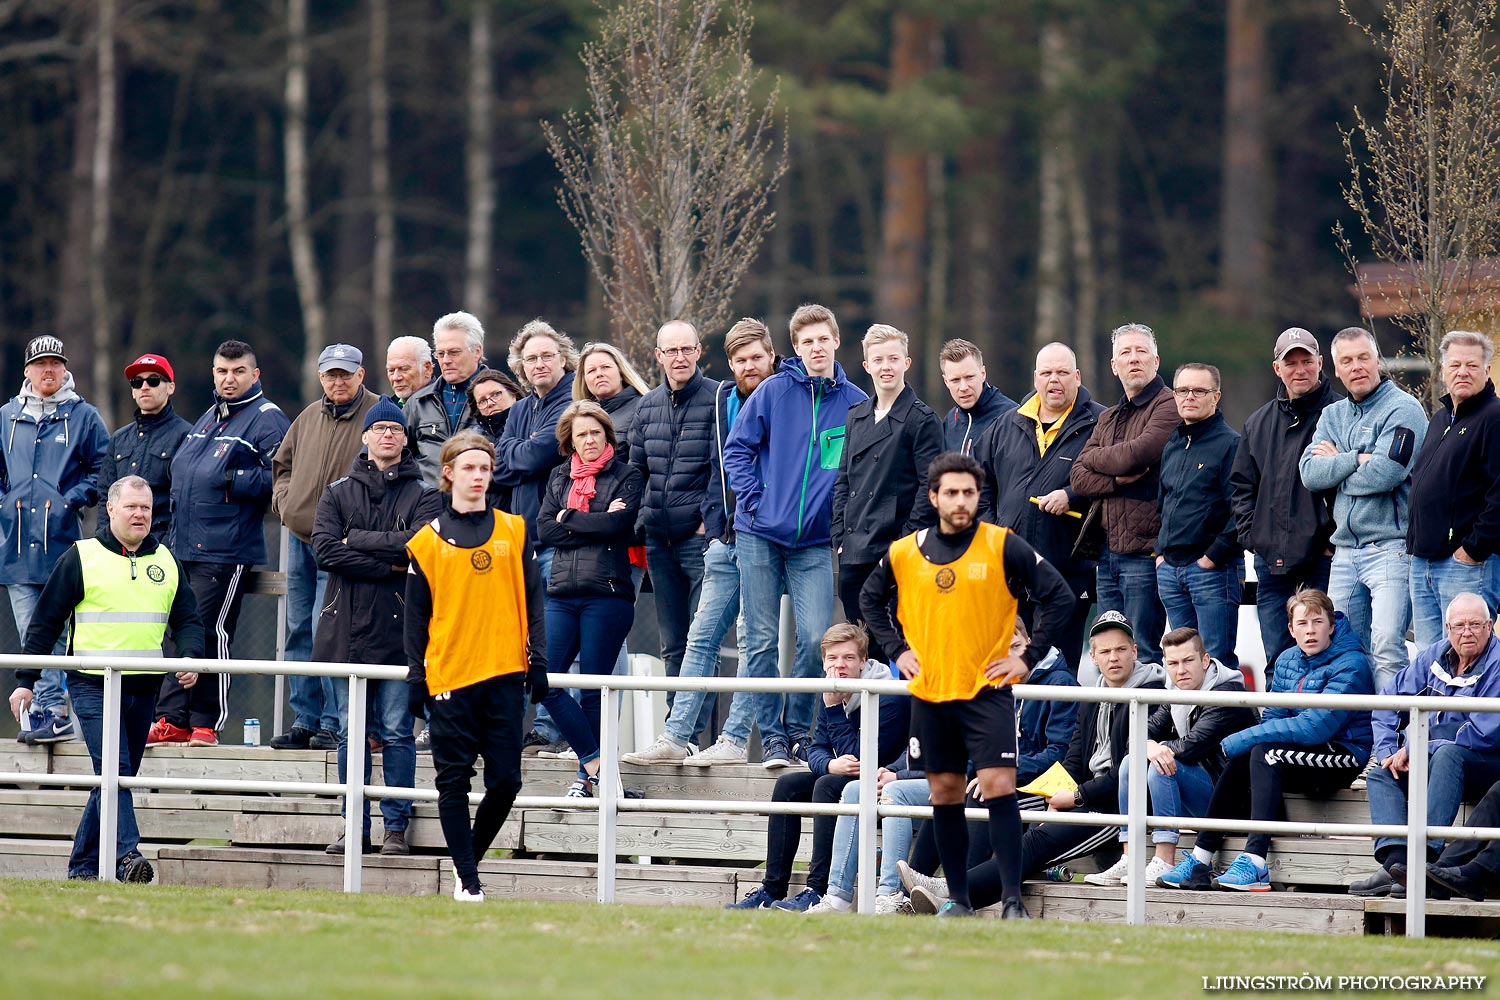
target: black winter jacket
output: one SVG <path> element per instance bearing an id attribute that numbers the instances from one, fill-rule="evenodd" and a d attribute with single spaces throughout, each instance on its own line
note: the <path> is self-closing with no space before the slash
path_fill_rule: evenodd
<path id="1" fill-rule="evenodd" d="M 1478 394 L 1455 407 L 1449 394 L 1442 396 L 1412 469 L 1407 549 L 1410 554 L 1429 560 L 1447 560 L 1461 544 L 1471 558 L 1481 561 L 1500 552 L 1500 404 L 1493 382 L 1487 382 Z"/>
<path id="2" fill-rule="evenodd" d="M 397 465 L 383 472 L 363 453 L 355 459 L 348 475 L 331 483 L 320 497 L 315 515 L 312 542 L 317 565 L 330 575 L 314 636 L 313 659 L 322 662 L 405 664 L 404 642 L 406 544 L 421 527 L 444 511 L 443 493 L 425 483 L 418 460 L 406 452 Z"/>
<path id="3" fill-rule="evenodd" d="M 615 431 L 617 452 L 628 461 L 628 439 L 641 403 L 644 398 L 640 392 L 626 383 L 619 393 L 599 403 L 609 415 Z"/>
<path id="4" fill-rule="evenodd" d="M 1072 511 L 1086 514 L 1090 501 L 1073 492 L 1069 479 L 1072 465 L 1090 438 L 1104 406 L 1093 400 L 1087 389 L 1080 387 L 1074 404 L 1044 455 L 1039 454 L 1035 421 L 1016 408 L 997 420 L 974 447 L 973 456 L 987 472 L 980 503 L 981 519 L 1009 528 L 1024 538 L 1078 590 L 1078 578 L 1092 574 L 1093 560 L 1075 559 L 1072 553 L 1083 518 L 1049 514 L 1030 501 L 1059 489 L 1067 489 Z"/>
<path id="5" fill-rule="evenodd" d="M 162 410 L 153 415 L 143 415 L 137 408 L 133 422 L 121 427 L 111 436 L 98 481 L 98 489 L 101 496 L 106 495 L 110 486 L 119 479 L 132 475 L 140 476 L 150 484 L 153 496 L 152 534 L 164 539 L 170 523 L 171 460 L 192 426 L 177 414 L 169 401 Z"/>
<path id="6" fill-rule="evenodd" d="M 1335 490 L 1315 494 L 1303 485 L 1299 469 L 1300 457 L 1311 441 L 1323 409 L 1340 398 L 1325 375 L 1317 388 L 1297 399 L 1290 399 L 1284 385 L 1278 385 L 1277 398 L 1260 407 L 1247 419 L 1230 477 L 1238 542 L 1258 555 L 1274 575 L 1294 573 L 1328 552 L 1334 526 L 1332 507 Z"/>
<path id="7" fill-rule="evenodd" d="M 613 596 L 634 600 L 635 593 L 628 551 L 634 540 L 634 528 L 639 510 L 644 479 L 639 470 L 618 456 L 596 476 L 596 494 L 586 511 L 568 510 L 560 523 L 557 515 L 567 507 L 567 495 L 571 488 L 571 458 L 553 471 L 536 521 L 540 545 L 555 549 L 547 594 L 560 597 Z M 607 510 L 614 499 L 625 500 L 625 508 L 612 514 Z"/>
<path id="8" fill-rule="evenodd" d="M 943 450 L 970 454 L 981 435 L 1003 414 L 1015 408 L 1017 404 L 997 388 L 987 382 L 972 410 L 965 411 L 956 406 L 950 409 L 943 421 Z"/>
<path id="9" fill-rule="evenodd" d="M 714 398 L 720 384 L 697 371 L 681 390 L 673 390 L 664 382 L 641 398 L 628 441 L 629 463 L 641 472 L 645 486 L 638 517 L 638 529 L 646 535 L 676 542 L 693 535 L 702 523 L 701 508 L 709 482 L 710 458 L 714 445 Z"/>
<path id="10" fill-rule="evenodd" d="M 1229 706 L 1193 706 L 1188 716 L 1188 731 L 1186 736 L 1180 736 L 1174 722 L 1171 705 L 1154 706 L 1150 712 L 1147 738 L 1170 748 L 1178 762 L 1203 767 L 1215 780 L 1223 772 L 1226 761 L 1220 749 L 1221 741 L 1229 735 L 1257 724 L 1260 717 L 1254 708 Z M 1243 681 L 1230 681 L 1214 686 L 1211 690 L 1230 693 L 1242 693 L 1246 690 Z"/>
<path id="11" fill-rule="evenodd" d="M 874 563 L 883 558 L 891 542 L 916 530 L 936 524 L 936 515 L 928 499 L 927 468 L 943 449 L 941 420 L 907 385 L 902 391 L 883 420 L 874 419 L 875 398 L 867 399 L 848 408 L 845 441 L 833 497 L 832 516 L 832 540 L 844 564 Z"/>
<path id="12" fill-rule="evenodd" d="M 1181 424 L 1170 434 L 1162 459 L 1159 500 L 1161 523 L 1155 550 L 1173 566 L 1189 565 L 1204 555 L 1221 567 L 1242 555 L 1231 507 L 1229 479 L 1240 437 L 1218 411 L 1213 416 L 1193 424 Z"/>
<path id="13" fill-rule="evenodd" d="M 1074 733 L 1061 763 L 1078 785 L 1087 808 L 1095 812 L 1113 811 L 1118 805 L 1119 767 L 1129 751 L 1129 716 L 1128 703 L 1116 703 L 1111 716 L 1109 737 L 1111 768 L 1101 775 L 1092 775 L 1089 764 L 1095 748 L 1100 705 L 1080 702 Z M 1137 686 L 1141 689 L 1164 689 L 1165 685 L 1162 680 L 1149 680 Z M 1145 665 L 1137 663 L 1136 670 L 1144 669 Z"/>

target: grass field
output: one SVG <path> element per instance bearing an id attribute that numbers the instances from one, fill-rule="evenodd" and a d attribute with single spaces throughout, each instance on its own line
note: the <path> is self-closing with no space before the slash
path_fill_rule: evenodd
<path id="1" fill-rule="evenodd" d="M 1203 975 L 1500 975 L 1500 942 L 1326 937 L 1049 923 L 945 922 L 924 918 L 817 917 L 656 907 L 503 902 L 468 908 L 441 897 L 417 898 L 0 880 L 0 996 L 32 998 L 369 998 L 572 997 L 731 998 L 938 997 L 1165 998 L 1203 995 Z M 1485 993 L 1500 995 L 1499 979 Z"/>

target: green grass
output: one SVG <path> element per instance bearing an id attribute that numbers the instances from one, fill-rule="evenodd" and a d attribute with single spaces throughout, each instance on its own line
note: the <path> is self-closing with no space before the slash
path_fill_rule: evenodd
<path id="1" fill-rule="evenodd" d="M 1172 998 L 1202 995 L 1202 975 L 1500 975 L 1500 941 L 1356 938 L 1051 923 L 947 922 L 924 918 L 809 917 L 703 909 L 493 901 L 468 908 L 441 897 L 344 896 L 330 893 L 68 884 L 0 879 L 0 994 L 13 997 L 210 998 L 464 998 L 515 995 L 545 1000 L 563 998 L 896 997 Z"/>

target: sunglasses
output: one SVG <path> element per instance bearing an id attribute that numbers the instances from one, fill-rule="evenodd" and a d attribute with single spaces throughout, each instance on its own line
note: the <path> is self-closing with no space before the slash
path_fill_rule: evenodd
<path id="1" fill-rule="evenodd" d="M 155 374 L 150 375 L 133 377 L 128 381 L 132 389 L 139 389 L 145 386 L 149 386 L 153 388 L 157 387 L 167 380 L 163 376 Z"/>

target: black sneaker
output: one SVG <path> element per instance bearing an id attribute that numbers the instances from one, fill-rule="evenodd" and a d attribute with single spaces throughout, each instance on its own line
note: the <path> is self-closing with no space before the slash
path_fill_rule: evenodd
<path id="1" fill-rule="evenodd" d="M 298 726 L 293 726 L 288 732 L 274 737 L 270 740 L 269 744 L 272 748 L 280 750 L 291 749 L 301 750 L 308 749 L 311 738 L 315 735 L 312 731 Z"/>
<path id="2" fill-rule="evenodd" d="M 124 856 L 117 865 L 116 878 L 120 883 L 148 884 L 154 879 L 154 870 L 150 863 L 137 852 L 132 851 Z"/>
<path id="3" fill-rule="evenodd" d="M 425 727 L 415 738 L 414 745 L 416 752 L 421 753 L 431 752 L 431 732 L 430 727 Z"/>
<path id="4" fill-rule="evenodd" d="M 936 914 L 940 918 L 967 918 L 976 916 L 972 907 L 950 898 L 939 907 Z"/>
<path id="5" fill-rule="evenodd" d="M 331 855 L 344 855 L 346 847 L 346 840 L 344 834 L 340 834 L 337 840 L 325 848 L 325 853 Z M 365 836 L 362 840 L 362 854 L 370 854 L 374 852 L 373 846 L 369 837 Z"/>
<path id="6" fill-rule="evenodd" d="M 308 748 L 313 750 L 328 751 L 334 751 L 338 749 L 338 741 L 336 735 L 326 730 L 321 730 L 308 739 Z"/>
<path id="7" fill-rule="evenodd" d="M 1001 918 L 1003 920 L 1028 920 L 1033 919 L 1021 899 L 1017 898 L 1011 898 L 1004 901 Z"/>
<path id="8" fill-rule="evenodd" d="M 549 746 L 549 741 L 534 730 L 529 730 L 523 739 L 522 756 L 537 756 L 541 751 Z"/>
<path id="9" fill-rule="evenodd" d="M 1383 866 L 1368 876 L 1349 884 L 1348 894 L 1364 898 L 1373 898 L 1397 895 L 1396 890 L 1402 890 L 1397 898 L 1405 898 L 1404 888 L 1396 882 L 1389 871 Z"/>

